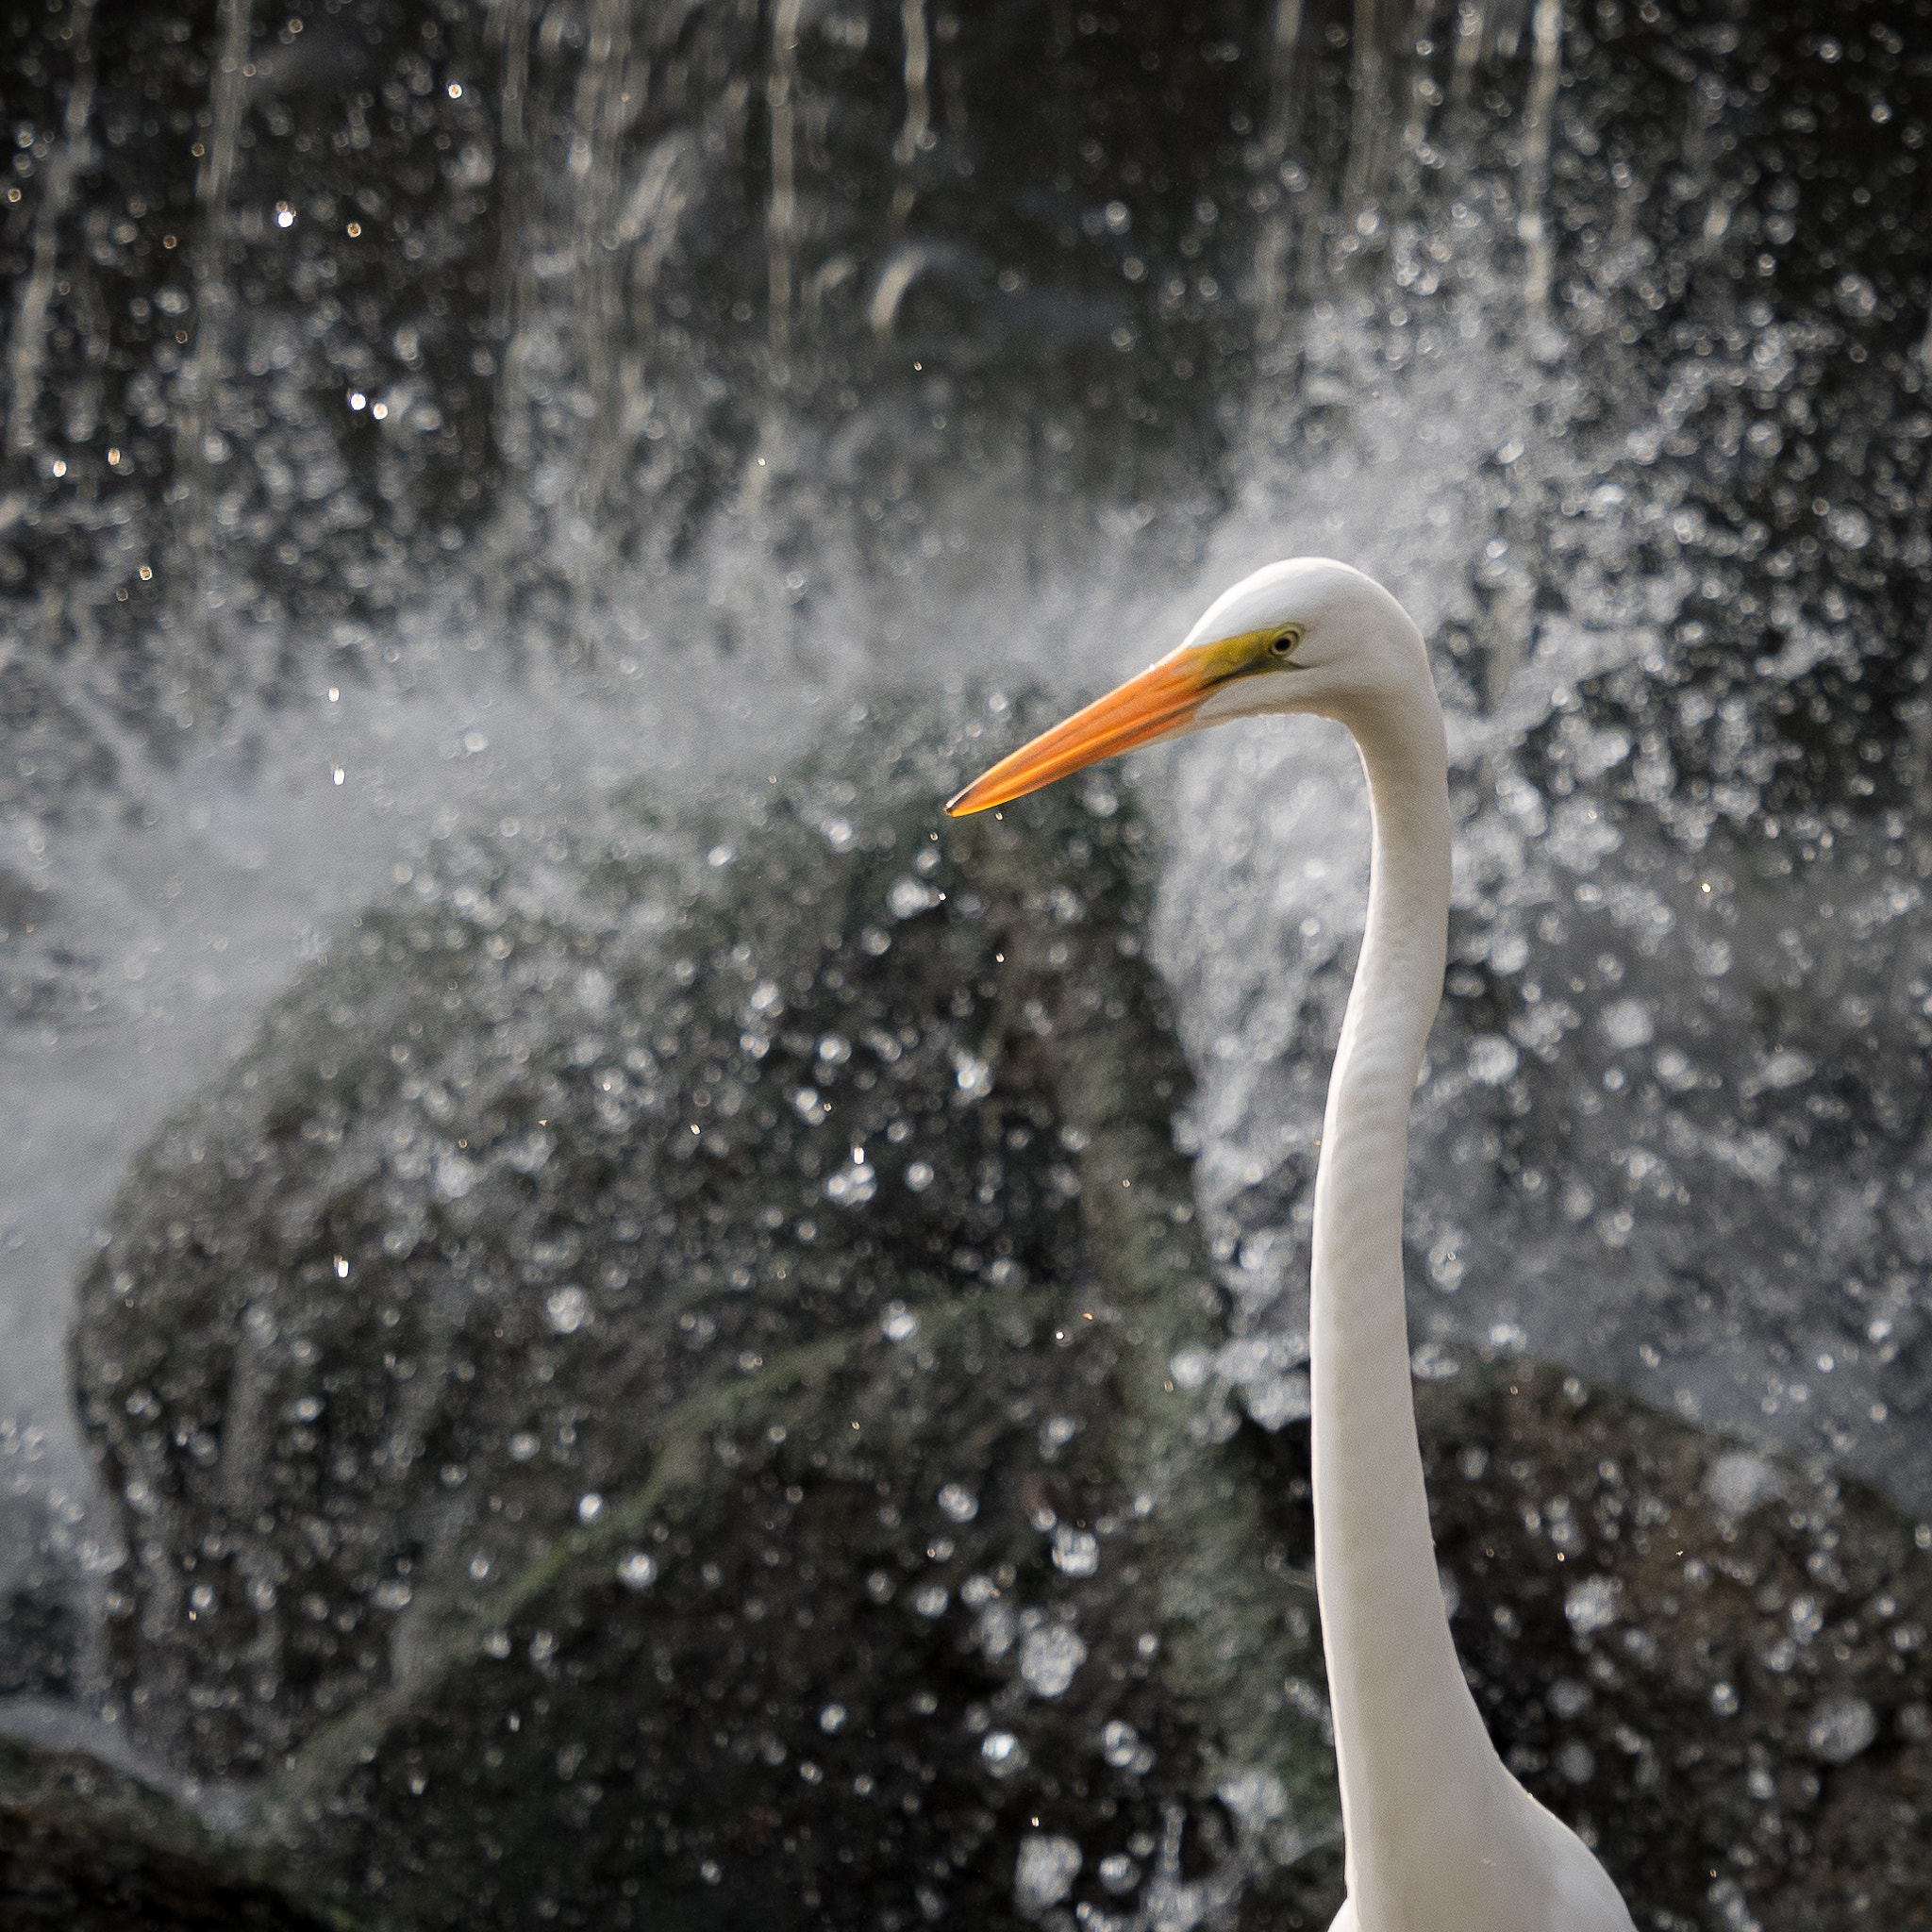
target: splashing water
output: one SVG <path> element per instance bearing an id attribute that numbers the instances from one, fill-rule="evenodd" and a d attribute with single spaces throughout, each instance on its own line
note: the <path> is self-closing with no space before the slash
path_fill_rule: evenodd
<path id="1" fill-rule="evenodd" d="M 947 1290 L 1026 1310 L 963 1341 L 945 1296 L 874 1258 L 824 1289 L 885 1355 L 847 1429 L 926 1441 L 919 1389 L 1110 1334 L 1119 1310 L 1058 1273 L 1066 1224 L 1091 1205 L 1089 1129 L 1037 1097 L 970 1166 L 863 1099 L 918 1065 L 936 1119 L 1001 1108 L 1024 1055 L 943 1010 L 928 1040 L 863 1024 L 776 966 L 688 1072 L 702 1163 L 738 1132 L 731 1065 L 788 1068 L 787 1102 L 759 1145 L 825 1135 L 793 1197 L 689 1261 L 657 1329 L 642 1325 L 609 1202 L 644 1227 L 629 1168 L 591 1173 L 672 1100 L 676 1027 L 612 1048 L 638 961 L 711 971 L 672 943 L 680 920 L 770 885 L 761 802 L 797 812 L 820 861 L 877 873 L 873 903 L 814 938 L 850 979 L 970 918 L 938 838 L 870 844 L 886 777 L 798 775 L 903 697 L 932 721 L 941 767 L 1073 703 L 1171 644 L 1215 591 L 1294 552 L 1330 554 L 1380 576 L 1428 638 L 1450 720 L 1457 863 L 1445 1005 L 1417 1096 L 1407 1227 L 1418 1385 L 1446 1403 L 1527 1351 L 1750 1442 L 1712 1450 L 1696 1504 L 1723 1538 L 1812 1524 L 1807 1587 L 1844 1591 L 1836 1471 L 1931 1507 L 1932 252 L 1921 173 L 1931 102 L 1911 4 L 1768 20 L 1533 7 L 1241 8 L 1208 32 L 1124 8 L 406 7 L 358 41 L 326 8 L 269 23 L 232 0 L 182 32 L 75 1 L 18 63 L 0 566 L 0 1464 L 29 1529 L 10 1541 L 9 1604 L 77 1606 L 58 1668 L 8 1676 L 207 1772 L 303 1746 L 278 1818 L 440 1803 L 420 1686 L 474 1690 L 501 1764 L 585 1830 L 630 1772 L 536 1705 L 594 1668 L 572 1648 L 589 1606 L 775 1645 L 799 1616 L 928 1633 L 907 1680 L 815 1682 L 789 1729 L 733 1729 L 705 1775 L 743 1783 L 743 1844 L 667 1852 L 695 1899 L 762 1909 L 746 1877 L 791 1832 L 789 1807 L 831 1802 L 896 1824 L 1040 1924 L 1180 1928 L 1208 1922 L 1334 1834 L 1308 1785 L 1147 1687 L 1192 1681 L 1187 1613 L 1149 1609 L 1135 1524 L 1158 1536 L 1173 1504 L 1084 1488 L 1105 1421 L 1044 1370 L 1016 1414 L 825 1531 L 858 1609 L 785 1588 L 814 1413 L 771 1391 L 840 1388 L 804 1341 L 755 1309 L 744 1257 L 777 1244 L 803 1276 L 908 1216 L 1000 1223 L 948 1238 Z M 1179 1334 L 1157 1350 L 1204 1454 L 1253 1420 L 1290 1513 L 1266 1524 L 1286 1591 L 1305 1416 L 1309 1189 L 1332 1044 L 1360 929 L 1367 819 L 1339 733 L 1287 724 L 1224 733 L 1094 775 L 1067 808 L 1159 842 L 1151 946 L 1196 1081 L 1178 1125 L 1225 1331 Z M 72 1342 L 73 1282 L 122 1264 L 131 1224 L 176 1254 L 136 1159 L 164 1141 L 186 1199 L 211 1081 L 273 1082 L 260 1017 L 279 994 L 348 985 L 379 927 L 491 961 L 488 1019 L 394 1063 L 390 1140 L 289 1099 L 281 1126 L 209 1158 L 288 1160 L 318 1200 L 381 1181 L 383 1223 L 329 1227 L 326 1249 L 251 1208 L 262 1279 L 315 1279 L 308 1315 L 256 1285 L 240 1339 L 211 1327 L 198 1360 L 244 1366 L 230 1415 Z M 528 1410 L 462 1422 L 470 1310 L 380 1301 L 425 1230 L 495 1226 L 533 1295 Z M 1639 1591 L 1575 1569 L 1588 1504 L 1531 1494 L 1553 1634 L 1470 1574 L 1443 1584 L 1467 1655 L 1479 1599 L 1487 1642 L 1594 1645 L 1624 1668 Z M 710 1543 L 608 1446 L 609 1414 L 583 1393 L 634 1346 L 666 1384 L 716 1372 L 671 1460 L 725 1472 Z M 1783 1745 L 1814 1791 L 1879 1740 L 1917 1748 L 1924 1693 L 1873 1676 L 1812 1695 Z M 1610 1690 L 1559 1677 L 1541 1705 L 1561 1734 L 1518 1747 L 1597 1804 L 1625 1763 Z M 344 1543 L 312 1557 L 242 1520 L 267 1445 L 335 1485 Z M 439 1113 L 522 1047 L 574 1098 L 487 1152 Z M 361 1310 L 391 1438 L 346 1424 L 320 1371 Z M 1809 1594 L 1763 1610 L 1771 1682 L 1824 1635 Z M 1319 1658 L 1268 1655 L 1282 1710 L 1320 1753 Z M 1860 1614 L 1888 1665 L 1920 1668 L 1890 1579 Z M 1049 950 L 1095 920 L 1075 872 L 1033 908 Z M 357 1483 L 391 1483 L 409 1548 L 358 1539 Z M 1075 1762 L 1107 1778 L 1109 1809 L 1032 1816 Z M 1740 1662 L 1697 1691 L 1698 1722 L 1749 1719 L 1752 1683 Z M 513 1220 L 580 1172 L 589 1228 Z M 583 1582 L 545 1596 L 533 1538 L 589 1554 Z M 1755 1803 L 1809 1802 L 1768 1756 L 1737 1768 Z M 1511 1475 L 1486 1444 L 1442 1452 L 1471 1495 Z M 941 1879 L 874 1887 L 908 1922 L 946 1903 Z M 212 1630 L 249 1628 L 264 1663 L 247 1695 Z M 1741 1877 L 1698 1899 L 1726 1919 L 1769 1909 Z M 516 1008 L 527 952 L 581 956 Z M 1066 1017 L 1043 997 L 1014 1023 L 1041 1056 Z M 449 1629 L 500 1678 L 441 1677 Z M 186 1461 L 173 1491 L 135 1465 L 164 1438 Z M 612 893 L 649 857 L 688 884 Z"/>

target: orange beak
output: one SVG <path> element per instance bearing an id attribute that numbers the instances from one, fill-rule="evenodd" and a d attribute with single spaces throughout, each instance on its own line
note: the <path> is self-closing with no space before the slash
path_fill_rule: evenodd
<path id="1" fill-rule="evenodd" d="M 1208 648 L 1178 650 L 997 763 L 946 804 L 945 809 L 952 817 L 972 814 L 1010 802 L 1104 758 L 1187 731 L 1196 710 L 1215 682 Z"/>

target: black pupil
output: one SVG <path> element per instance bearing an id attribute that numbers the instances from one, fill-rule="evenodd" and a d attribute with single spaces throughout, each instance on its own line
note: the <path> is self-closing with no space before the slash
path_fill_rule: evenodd
<path id="1" fill-rule="evenodd" d="M 1272 649 L 1275 655 L 1286 656 L 1291 651 L 1295 641 L 1293 633 L 1286 633 L 1274 640 Z"/>

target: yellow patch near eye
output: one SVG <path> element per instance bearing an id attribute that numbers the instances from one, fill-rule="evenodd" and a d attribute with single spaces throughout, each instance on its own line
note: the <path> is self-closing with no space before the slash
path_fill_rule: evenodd
<path id="1" fill-rule="evenodd" d="M 1300 642 L 1303 631 L 1297 626 L 1272 626 L 1241 633 L 1201 647 L 1200 669 L 1203 684 L 1212 684 L 1255 673 L 1291 668 L 1291 652 Z"/>

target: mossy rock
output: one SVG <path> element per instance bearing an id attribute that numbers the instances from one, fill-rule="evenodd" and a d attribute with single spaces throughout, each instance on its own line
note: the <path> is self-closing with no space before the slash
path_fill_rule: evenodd
<path id="1" fill-rule="evenodd" d="M 1321 1679 L 1307 1582 L 1262 1540 L 1258 1496 L 1221 1466 L 1222 1415 L 1168 1365 L 1216 1342 L 1218 1308 L 1169 1122 L 1187 1082 L 1141 944 L 1143 836 L 1127 799 L 1101 785 L 949 827 L 936 802 L 1024 730 L 1003 699 L 950 724 L 859 718 L 762 795 L 673 827 L 632 800 L 593 830 L 547 828 L 533 858 L 499 840 L 439 852 L 395 905 L 370 910 L 270 1017 L 258 1044 L 142 1156 L 84 1290 L 74 1351 L 83 1409 L 123 1504 L 132 1558 L 110 1604 L 112 1667 L 147 1732 L 208 1773 L 272 1776 L 264 1815 L 316 1870 L 356 1874 L 344 1896 L 507 1924 L 537 1909 L 779 1916 L 927 1909 L 920 1891 L 1010 1913 L 1019 1833 L 1065 1829 L 1097 1864 L 1185 1821 L 1171 1882 L 1241 1880 L 1333 1835 L 1332 1770 L 1318 1721 L 1286 1688 Z M 1070 1690 L 1025 1689 L 1026 1615 L 1086 1646 Z M 888 1833 L 856 1762 L 896 1753 L 926 1796 Z M 818 1727 L 863 1683 L 870 1738 Z M 684 1699 L 716 1677 L 724 1709 L 698 1735 Z M 623 1557 L 652 1558 L 649 1590 L 625 1587 Z M 958 1523 L 939 1499 L 949 1483 L 975 1506 Z M 750 1837 L 713 1815 L 741 1799 Z"/>
<path id="2" fill-rule="evenodd" d="M 934 1463 L 933 1425 L 957 1426 L 966 1404 L 925 1407 L 930 1391 L 979 1384 L 993 1467 L 1023 1439 L 994 1413 L 1004 1375 L 1026 1358 L 1024 1306 L 954 1303 L 907 1335 L 796 1361 L 694 1416 L 651 1488 L 519 1592 L 493 1689 L 469 1665 L 320 1741 L 279 1794 L 323 1839 L 350 1818 L 356 1862 L 395 1857 L 413 1818 L 440 1844 L 453 1819 L 518 1871 L 546 1868 L 550 1895 L 592 1919 L 631 1883 L 666 1923 L 714 1926 L 766 1909 L 782 1924 L 918 1923 L 920 1873 L 948 1861 L 947 1910 L 1009 1924 L 1018 1846 L 1035 1830 L 1078 1842 L 1084 1873 L 1065 1903 L 1108 1904 L 1092 1878 L 1110 1853 L 1157 1878 L 1167 1780 L 1110 1766 L 1093 1740 L 1123 1721 L 1160 1754 L 1199 1750 L 1181 1704 L 1132 1641 L 1147 1557 L 1133 1530 L 1083 1501 L 1080 1445 L 1053 1477 L 1061 1501 L 1105 1529 L 1099 1574 L 1078 1587 L 1054 1574 L 1028 1516 L 1038 1484 L 990 1490 L 961 1534 L 905 1477 Z M 1871 1492 L 1702 1430 L 1550 1365 L 1428 1353 L 1417 1401 L 1440 1553 L 1460 1653 L 1499 1748 L 1532 1790 L 1597 1846 L 1643 1925 L 1700 1927 L 1740 1912 L 1771 1932 L 1857 1923 L 1924 1924 L 1932 1875 L 1924 1822 L 1932 1800 L 1932 1563 L 1916 1528 Z M 1253 1854 L 1231 1805 L 1184 1857 L 1175 1878 L 1244 1926 L 1324 1925 L 1341 1897 L 1338 1848 L 1320 1844 L 1286 1865 Z M 988 1616 L 968 1617 L 957 1598 L 962 1568 L 1089 1646 L 1059 1698 L 1032 1698 L 987 1655 Z M 1310 1553 L 1306 1430 L 1249 1428 L 1221 1453 L 1223 1478 L 1258 1494 L 1269 1546 L 1297 1563 Z M 842 1551 L 838 1583 L 740 1552 L 736 1568 L 703 1571 L 708 1533 L 727 1548 L 732 1509 L 758 1517 L 775 1548 Z M 643 1724 L 574 1791 L 558 1775 L 648 1668 L 667 1693 Z M 974 1748 L 996 1730 L 1013 1735 L 1024 1763 L 991 1787 L 974 1777 Z M 955 1542 L 954 1565 L 913 1565 L 886 1522 L 905 1512 L 925 1544 Z M 514 1708 L 530 1731 L 498 1736 L 489 1774 L 474 1769 L 482 1711 Z M 659 1553 L 648 1592 L 626 1591 L 620 1570 L 633 1550 Z M 943 1576 L 949 1601 L 923 1619 L 919 1591 Z M 838 1702 L 846 1721 L 827 1734 L 819 1699 Z M 1074 1338 L 1072 1361 L 1109 1338 Z"/>
<path id="3" fill-rule="evenodd" d="M 1165 1807 L 1187 1804 L 1200 1743 L 1189 1703 L 1163 1681 L 1143 1546 L 1107 1464 L 1108 1383 L 1119 1323 L 1074 1324 L 1051 1296 L 993 1293 L 939 1299 L 854 1338 L 808 1346 L 697 1400 L 660 1444 L 650 1476 L 502 1595 L 498 1624 L 451 1647 L 438 1668 L 312 1740 L 275 1789 L 275 1817 L 331 1868 L 384 1873 L 383 1895 L 414 1924 L 510 1925 L 547 1903 L 559 1924 L 666 1925 L 921 1924 L 938 1907 L 974 1924 L 1008 1924 L 1020 1841 L 1036 1829 L 1078 1840 L 1088 1867 L 1162 1837 Z M 1041 1524 L 1048 1510 L 1092 1540 L 1092 1574 L 1067 1574 Z M 1042 1425 L 1067 1443 L 1041 1466 Z"/>
<path id="4" fill-rule="evenodd" d="M 258 1858 L 221 1840 L 167 1795 L 82 1753 L 47 1752 L 8 1739 L 0 1741 L 0 1923 L 18 1932 L 355 1932 L 355 1922 L 338 1911 L 297 1901 L 271 1881 Z"/>

